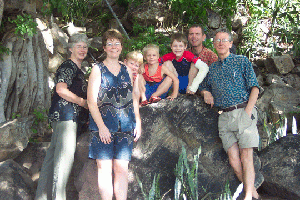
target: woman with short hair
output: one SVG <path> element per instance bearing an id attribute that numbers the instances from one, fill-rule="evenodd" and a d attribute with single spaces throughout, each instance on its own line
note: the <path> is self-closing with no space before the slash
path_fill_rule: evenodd
<path id="1" fill-rule="evenodd" d="M 79 117 L 84 116 L 88 116 L 86 113 L 88 108 L 86 99 L 87 95 L 87 83 L 85 79 L 84 74 L 81 70 L 81 65 L 84 58 L 86 57 L 88 49 L 88 37 L 84 34 L 75 34 L 68 40 L 68 49 L 70 52 L 70 58 L 61 64 L 57 70 L 54 81 L 55 81 L 55 86 L 50 109 L 49 110 L 48 118 L 53 130 L 50 146 L 45 157 L 39 178 L 38 186 L 35 198 L 36 200 L 55 199 L 66 199 L 66 185 L 72 168 L 76 146 L 76 139 Z"/>
<path id="2" fill-rule="evenodd" d="M 88 86 L 88 93 L 87 97 L 89 109 L 91 114 L 90 121 L 91 138 L 89 150 L 89 158 L 96 159 L 98 170 L 98 185 L 100 194 L 102 200 L 111 200 L 114 193 L 116 200 L 123 200 L 127 199 L 128 178 L 128 164 L 131 159 L 133 141 L 137 141 L 141 134 L 141 121 L 139 113 L 139 93 L 137 85 L 133 86 L 133 81 L 130 73 L 128 73 L 126 66 L 119 62 L 119 57 L 121 53 L 122 49 L 123 38 L 120 32 L 110 28 L 103 36 L 102 42 L 106 57 L 104 61 L 94 66 L 90 75 Z M 112 176 L 114 173 L 114 179 Z"/>

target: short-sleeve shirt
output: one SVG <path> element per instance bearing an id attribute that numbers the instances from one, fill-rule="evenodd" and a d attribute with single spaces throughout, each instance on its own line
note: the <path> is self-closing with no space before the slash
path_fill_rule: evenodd
<path id="1" fill-rule="evenodd" d="M 102 62 L 97 65 L 99 67 L 101 75 L 101 82 L 98 93 L 97 104 L 103 120 L 104 124 L 108 128 L 110 132 L 129 132 L 135 129 L 136 123 L 132 95 L 133 88 L 129 74 L 125 65 L 121 64 L 121 68 L 119 74 L 116 76 L 110 72 L 103 62 Z M 91 116 L 90 119 L 90 131 L 99 131 L 97 125 Z"/>
<path id="2" fill-rule="evenodd" d="M 218 57 L 216 53 L 215 53 L 211 50 L 203 46 L 203 47 L 202 51 L 198 54 L 196 54 L 196 52 L 192 49 L 194 48 L 187 49 L 190 51 L 195 54 L 195 55 L 209 66 L 214 62 L 216 62 L 218 59 Z"/>
<path id="3" fill-rule="evenodd" d="M 229 56 L 222 61 L 220 59 L 216 62 L 210 65 L 210 68 L 209 72 L 199 88 L 199 90 L 206 90 L 212 93 L 214 100 L 214 105 L 222 109 L 242 103 L 248 101 L 251 91 L 252 87 L 259 87 L 251 62 L 245 56 L 239 55 L 229 54 Z"/>
<path id="4" fill-rule="evenodd" d="M 85 99 L 87 98 L 87 82 L 84 76 L 84 74 L 72 60 L 68 59 L 59 66 L 56 72 L 56 74 L 54 79 L 55 85 L 62 82 L 67 84 L 67 88 L 73 93 L 82 98 Z M 48 116 L 49 122 L 58 121 L 65 121 L 72 120 L 78 122 L 81 115 L 82 114 L 88 111 L 82 107 L 75 103 L 70 102 L 59 96 L 56 91 L 56 85 L 54 91 L 52 98 L 51 107 L 50 107 Z"/>

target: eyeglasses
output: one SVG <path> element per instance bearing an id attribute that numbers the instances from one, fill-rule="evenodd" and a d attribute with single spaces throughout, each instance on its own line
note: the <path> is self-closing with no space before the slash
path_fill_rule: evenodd
<path id="1" fill-rule="evenodd" d="M 223 42 L 221 43 L 229 42 L 229 39 L 217 39 L 213 41 L 216 43 L 218 43 Z"/>
<path id="2" fill-rule="evenodd" d="M 86 46 L 79 45 L 75 45 L 75 48 L 80 49 L 86 50 L 88 47 Z"/>
<path id="3" fill-rule="evenodd" d="M 113 46 L 117 47 L 121 46 L 121 43 L 119 42 L 117 42 L 114 44 L 110 42 L 105 45 L 108 47 L 113 47 Z"/>

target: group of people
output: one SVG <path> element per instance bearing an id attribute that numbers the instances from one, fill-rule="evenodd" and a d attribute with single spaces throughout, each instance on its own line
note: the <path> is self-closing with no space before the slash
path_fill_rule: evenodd
<path id="1" fill-rule="evenodd" d="M 218 123 L 220 137 L 232 167 L 239 180 L 244 183 L 245 200 L 260 199 L 254 185 L 255 174 L 253 163 L 253 148 L 258 147 L 257 115 L 255 104 L 258 97 L 259 88 L 254 71 L 250 62 L 246 57 L 230 53 L 230 49 L 233 43 L 231 33 L 226 30 L 221 30 L 216 33 L 213 42 L 219 56 L 212 51 L 204 47 L 202 43 L 206 37 L 202 25 L 192 25 L 188 31 L 188 39 L 182 33 L 175 33 L 171 38 L 171 46 L 172 52 L 160 57 L 158 45 L 148 44 L 141 53 L 134 51 L 127 54 L 123 63 L 119 61 L 123 45 L 123 36 L 118 30 L 110 29 L 104 33 L 102 39 L 103 50 L 106 54 L 105 60 L 93 66 L 89 79 L 88 84 L 81 69 L 81 64 L 88 52 L 88 37 L 84 34 L 75 34 L 70 37 L 68 44 L 70 56 L 57 70 L 55 78 L 55 88 L 49 113 L 49 120 L 53 129 L 51 144 L 47 152 L 41 171 L 35 199 L 66 199 L 66 184 L 72 168 L 76 146 L 76 133 L 82 124 L 82 116 L 89 114 L 90 143 L 89 148 L 89 157 L 96 160 L 98 171 L 98 187 L 102 200 L 111 200 L 114 195 L 116 200 L 123 200 L 127 199 L 128 179 L 128 164 L 131 158 L 133 143 L 137 141 L 141 135 L 141 120 L 138 107 L 159 101 L 163 98 L 174 99 L 179 94 L 195 94 L 198 88 L 206 103 L 218 108 L 222 111 Z M 191 48 L 186 49 L 189 41 Z"/>

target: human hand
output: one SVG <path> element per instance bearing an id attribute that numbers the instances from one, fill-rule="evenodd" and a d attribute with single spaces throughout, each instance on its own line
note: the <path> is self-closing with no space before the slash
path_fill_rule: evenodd
<path id="1" fill-rule="evenodd" d="M 141 135 L 141 124 L 139 123 L 137 123 L 137 125 L 134 131 L 134 142 L 137 142 Z"/>
<path id="2" fill-rule="evenodd" d="M 211 105 L 212 108 L 214 104 L 214 99 L 211 93 L 207 91 L 205 91 L 204 94 L 204 99 L 205 103 L 206 103 Z"/>
<path id="3" fill-rule="evenodd" d="M 193 91 L 189 90 L 189 87 L 188 89 L 187 87 L 186 94 L 190 94 L 191 95 L 195 94 L 195 92 L 191 92 Z"/>
<path id="4" fill-rule="evenodd" d="M 104 144 L 108 144 L 111 143 L 111 134 L 106 126 L 104 128 L 103 126 L 100 130 L 99 128 L 99 136 L 101 140 Z"/>
<path id="5" fill-rule="evenodd" d="M 252 114 L 252 109 L 247 107 L 246 106 L 245 111 L 248 115 L 250 118 Z"/>
<path id="6" fill-rule="evenodd" d="M 144 64 L 142 64 L 138 69 L 138 73 L 141 74 L 145 73 L 145 71 Z"/>
<path id="7" fill-rule="evenodd" d="M 82 98 L 80 104 L 78 105 L 86 109 L 90 109 L 88 107 L 87 100 Z"/>

